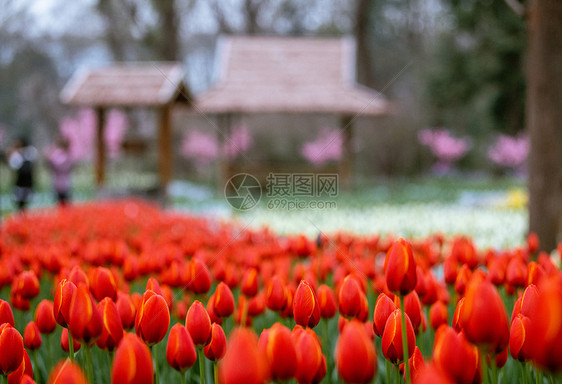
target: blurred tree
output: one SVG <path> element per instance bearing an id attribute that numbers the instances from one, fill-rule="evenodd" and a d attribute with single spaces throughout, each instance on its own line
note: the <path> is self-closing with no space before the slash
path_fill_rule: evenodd
<path id="1" fill-rule="evenodd" d="M 491 130 L 495 130 L 514 135 L 524 128 L 524 114 L 525 86 L 523 60 L 525 45 L 525 26 L 523 21 L 509 10 L 508 5 L 503 1 L 474 0 L 469 2 L 461 0 L 442 0 L 450 12 L 449 27 L 442 35 L 434 49 L 435 54 L 427 73 L 428 77 L 425 94 L 430 110 L 430 124 L 435 125 L 444 125 L 462 131 L 482 136 Z"/>
<path id="2" fill-rule="evenodd" d="M 550 251 L 556 247 L 557 242 L 562 242 L 562 73 L 562 0 L 531 0 L 524 14 L 527 19 L 528 30 L 527 75 L 528 92 L 527 97 L 527 126 L 530 138 L 529 173 L 530 209 L 530 230 L 537 233 L 543 250 Z M 510 0 L 515 11 L 522 5 L 514 0 Z"/>

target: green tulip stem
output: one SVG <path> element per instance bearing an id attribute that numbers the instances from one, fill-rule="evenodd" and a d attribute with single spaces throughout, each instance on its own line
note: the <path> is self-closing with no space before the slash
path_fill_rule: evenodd
<path id="1" fill-rule="evenodd" d="M 152 346 L 153 355 L 155 370 L 155 384 L 159 384 L 159 368 L 158 359 L 157 344 L 156 344 Z"/>
<path id="2" fill-rule="evenodd" d="M 200 371 L 200 383 L 202 384 L 206 384 L 205 371 L 205 357 L 204 353 L 203 348 L 199 348 L 198 351 L 198 355 Z"/>
<path id="3" fill-rule="evenodd" d="M 68 331 L 68 337 L 69 353 L 69 357 L 72 363 L 73 361 L 74 363 L 74 352 L 73 339 L 69 329 Z"/>
<path id="4" fill-rule="evenodd" d="M 406 326 L 406 317 L 404 301 L 405 301 L 405 297 L 401 294 L 400 301 L 401 319 L 401 323 L 403 351 L 404 367 L 406 375 L 406 383 L 408 384 L 411 382 L 410 379 L 409 365 L 408 356 L 408 344 Z"/>

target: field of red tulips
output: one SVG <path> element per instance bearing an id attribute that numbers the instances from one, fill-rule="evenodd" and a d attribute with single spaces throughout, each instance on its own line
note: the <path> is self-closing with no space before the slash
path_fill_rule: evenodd
<path id="1" fill-rule="evenodd" d="M 530 234 L 525 243 L 508 249 L 480 249 L 466 236 L 447 237 L 438 234 L 422 239 L 356 235 L 342 232 L 311 239 L 299 235 L 280 236 L 267 229 L 254 230 L 233 222 L 225 222 L 167 212 L 138 200 L 86 204 L 7 217 L 0 226 L 0 374 L 5 383 L 202 383 L 247 384 L 271 382 L 343 383 L 553 383 L 562 379 L 562 275 L 559 268 L 562 244 L 550 254 L 540 252 L 537 237 Z"/>

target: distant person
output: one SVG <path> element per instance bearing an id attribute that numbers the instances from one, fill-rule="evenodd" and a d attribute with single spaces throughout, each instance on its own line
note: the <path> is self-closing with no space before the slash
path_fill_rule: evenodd
<path id="1" fill-rule="evenodd" d="M 14 194 L 14 198 L 17 209 L 21 212 L 25 210 L 32 196 L 34 180 L 33 173 L 34 163 L 37 158 L 37 150 L 32 146 L 31 146 L 26 138 L 22 137 L 16 141 L 8 152 L 8 164 L 15 172 Z"/>
<path id="2" fill-rule="evenodd" d="M 65 138 L 59 138 L 57 141 L 56 146 L 46 152 L 46 156 L 47 162 L 53 174 L 53 186 L 55 191 L 57 203 L 62 206 L 67 204 L 70 198 L 71 180 L 71 173 L 73 162 L 69 149 L 70 147 L 69 141 Z"/>

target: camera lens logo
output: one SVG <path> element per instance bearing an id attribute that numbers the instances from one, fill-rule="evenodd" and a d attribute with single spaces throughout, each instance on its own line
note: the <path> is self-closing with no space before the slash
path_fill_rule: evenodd
<path id="1" fill-rule="evenodd" d="M 224 192 L 227 202 L 234 208 L 240 210 L 249 210 L 256 206 L 260 201 L 262 192 L 260 183 L 254 176 L 244 173 L 243 173 L 232 176 L 226 183 Z"/>

